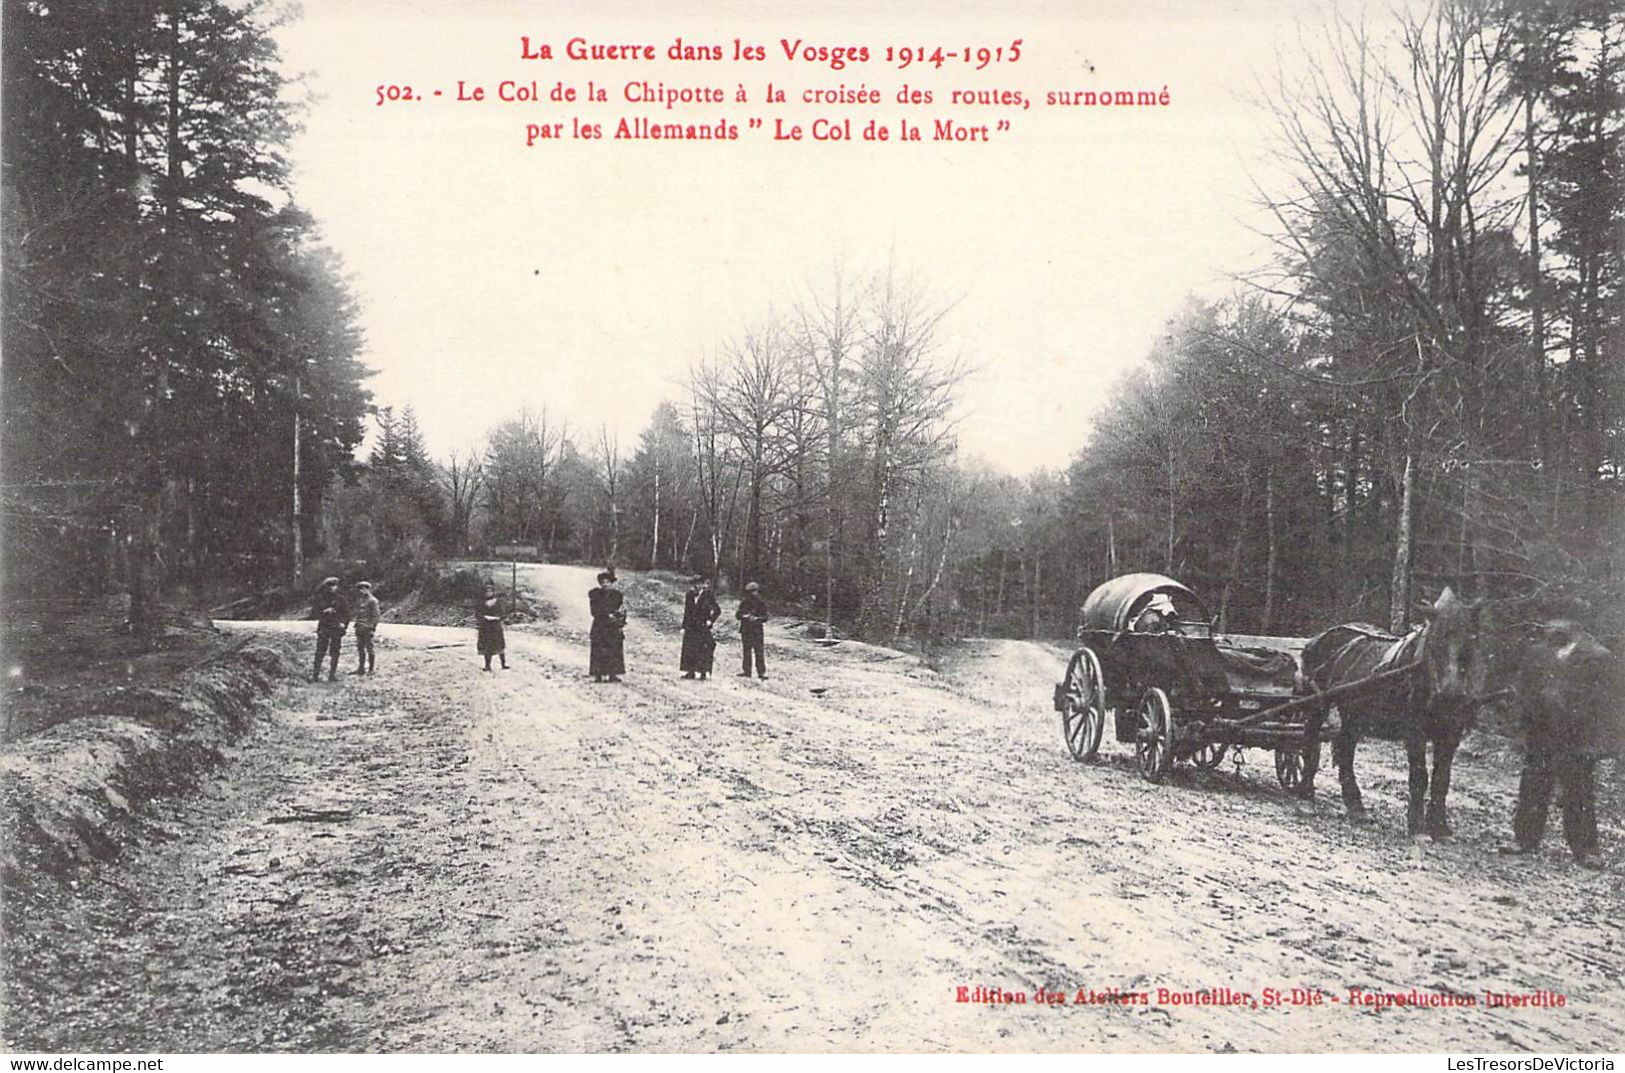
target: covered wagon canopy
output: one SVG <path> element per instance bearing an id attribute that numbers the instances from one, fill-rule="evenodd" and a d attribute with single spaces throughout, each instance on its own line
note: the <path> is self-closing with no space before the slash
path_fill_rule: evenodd
<path id="1" fill-rule="evenodd" d="M 1138 613 L 1153 594 L 1162 592 L 1176 599 L 1176 604 L 1187 602 L 1197 608 L 1204 607 L 1199 598 L 1185 586 L 1163 575 L 1152 573 L 1132 573 L 1119 576 L 1101 584 L 1085 600 L 1081 613 L 1081 628 L 1092 630 L 1123 631 L 1128 629 L 1133 615 Z"/>

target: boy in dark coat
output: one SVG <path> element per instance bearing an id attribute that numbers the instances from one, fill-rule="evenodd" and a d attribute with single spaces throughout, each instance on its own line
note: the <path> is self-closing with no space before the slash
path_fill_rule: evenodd
<path id="1" fill-rule="evenodd" d="M 742 644 L 742 670 L 738 676 L 750 678 L 753 655 L 758 678 L 765 679 L 764 624 L 768 618 L 767 606 L 759 593 L 760 585 L 753 581 L 747 584 L 745 593 L 736 612 L 736 618 L 740 623 L 740 633 Z"/>
<path id="2" fill-rule="evenodd" d="M 703 576 L 696 576 L 692 580 L 685 602 L 680 668 L 684 679 L 707 678 L 712 670 L 716 643 L 712 631 L 713 624 L 721 614 L 721 609 L 710 590 L 708 582 Z"/>
<path id="3" fill-rule="evenodd" d="M 375 668 L 374 634 L 381 618 L 381 611 L 379 602 L 372 592 L 371 582 L 366 581 L 357 582 L 357 601 L 353 621 L 358 659 L 358 665 L 353 675 L 372 674 Z"/>
<path id="4" fill-rule="evenodd" d="M 312 610 L 317 623 L 317 646 L 311 681 L 319 681 L 324 657 L 329 659 L 329 681 L 336 681 L 336 669 L 340 658 L 341 642 L 349 621 L 349 610 L 341 594 L 338 577 L 327 577 L 314 595 Z"/>

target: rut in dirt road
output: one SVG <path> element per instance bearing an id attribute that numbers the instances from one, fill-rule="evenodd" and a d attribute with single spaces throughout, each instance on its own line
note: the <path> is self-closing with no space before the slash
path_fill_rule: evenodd
<path id="1" fill-rule="evenodd" d="M 1503 831 L 1512 775 L 1502 762 L 1466 755 L 1458 766 L 1457 842 L 1412 850 L 1402 838 L 1398 757 L 1373 747 L 1365 775 L 1377 823 L 1351 826 L 1330 800 L 1306 807 L 1279 791 L 1264 766 L 1145 784 L 1115 744 L 1096 765 L 1069 760 L 1048 704 L 1059 651 L 1013 642 L 970 642 L 957 666 L 939 674 L 909 656 L 851 643 L 823 649 L 769 623 L 769 680 L 680 681 L 672 590 L 646 578 L 629 582 L 628 681 L 595 686 L 585 678 L 587 569 L 526 566 L 520 582 L 558 606 L 556 622 L 508 630 L 510 672 L 480 673 L 471 630 L 383 625 L 376 678 L 291 688 L 284 718 L 243 750 L 230 776 L 173 816 L 176 840 L 152 847 L 82 899 L 77 923 L 119 935 L 63 961 L 73 978 L 37 1023 L 6 1030 L 30 1045 L 183 1049 L 810 1050 L 1449 1049 L 1619 1049 L 1621 999 L 1617 816 L 1605 832 L 1614 870 L 1580 874 L 1559 853 L 1508 863 L 1488 852 Z M 1343 999 L 1350 987 L 1460 995 L 1543 989 L 1565 995 L 1563 1008 L 1351 1008 L 1346 1001 L 1269 1008 L 1206 1004 L 1217 996 L 1300 988 Z M 1038 1007 L 1034 992 L 1148 996 L 1151 1000 Z M 964 997 L 1022 993 L 1023 1005 L 958 1001 Z M 738 651 L 723 640 L 718 672 Z M 232 628 L 307 630 L 295 623 Z"/>

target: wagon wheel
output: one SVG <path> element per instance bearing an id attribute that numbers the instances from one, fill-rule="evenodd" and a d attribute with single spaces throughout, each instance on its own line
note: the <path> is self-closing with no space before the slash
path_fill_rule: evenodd
<path id="1" fill-rule="evenodd" d="M 1136 755 L 1142 775 L 1152 782 L 1160 782 L 1171 768 L 1173 751 L 1173 725 L 1172 710 L 1167 694 L 1160 688 L 1150 687 L 1142 696 L 1137 709 L 1139 723 L 1136 744 Z"/>
<path id="2" fill-rule="evenodd" d="M 1229 746 L 1223 743 L 1210 743 L 1198 747 L 1191 756 L 1192 763 L 1199 768 L 1205 770 L 1213 770 L 1221 764 L 1228 752 Z"/>
<path id="3" fill-rule="evenodd" d="M 1064 738 L 1070 753 L 1077 761 L 1091 760 L 1098 751 L 1103 734 L 1105 713 L 1103 676 L 1098 658 L 1089 648 L 1083 648 L 1074 655 L 1066 673 L 1061 719 Z"/>
<path id="4" fill-rule="evenodd" d="M 1302 748 L 1280 748 L 1275 751 L 1275 764 L 1278 780 L 1283 789 L 1306 796 L 1312 793 L 1314 776 L 1319 766 L 1321 751 L 1319 741 L 1312 741 Z"/>

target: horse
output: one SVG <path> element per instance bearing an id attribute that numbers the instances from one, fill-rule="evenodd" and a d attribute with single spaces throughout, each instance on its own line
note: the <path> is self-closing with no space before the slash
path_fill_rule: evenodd
<path id="1" fill-rule="evenodd" d="M 1462 600 L 1447 586 L 1429 611 L 1424 611 L 1425 623 L 1401 639 L 1359 622 L 1335 626 L 1311 638 L 1302 653 L 1304 677 L 1321 691 L 1413 665 L 1413 670 L 1346 697 L 1337 704 L 1342 720 L 1332 742 L 1345 808 L 1351 817 L 1363 817 L 1365 809 L 1353 769 L 1356 744 L 1365 737 L 1404 742 L 1409 766 L 1408 834 L 1413 838 L 1422 831 L 1438 838 L 1449 837 L 1446 802 L 1454 753 L 1477 715 L 1471 688 L 1479 636 L 1480 602 Z M 1427 770 L 1427 744 L 1434 748 L 1432 780 Z"/>

